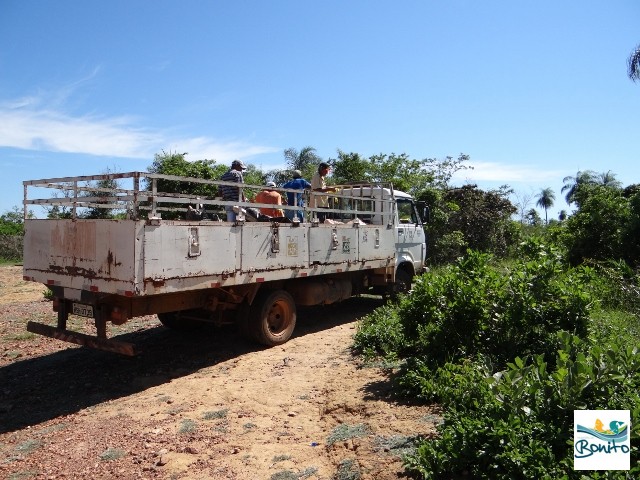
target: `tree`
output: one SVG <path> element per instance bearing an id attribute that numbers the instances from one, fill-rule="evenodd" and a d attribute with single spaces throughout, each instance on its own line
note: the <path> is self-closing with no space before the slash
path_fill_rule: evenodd
<path id="1" fill-rule="evenodd" d="M 516 208 L 507 197 L 513 192 L 505 186 L 497 190 L 485 191 L 478 189 L 476 185 L 466 185 L 459 188 L 452 188 L 444 191 L 443 200 L 445 204 L 450 209 L 444 233 L 458 231 L 462 233 L 465 245 L 472 249 L 487 252 L 492 252 L 499 256 L 505 255 L 512 244 L 514 234 L 511 216 L 516 212 Z M 432 228 L 429 224 L 429 234 Z"/>
<path id="2" fill-rule="evenodd" d="M 528 224 L 532 226 L 537 226 L 541 224 L 541 219 L 538 213 L 535 209 L 530 209 L 527 213 L 525 217 Z"/>
<path id="3" fill-rule="evenodd" d="M 597 183 L 606 187 L 621 188 L 622 183 L 616 179 L 616 175 L 611 170 L 598 174 Z"/>
<path id="4" fill-rule="evenodd" d="M 299 151 L 294 148 L 288 148 L 284 150 L 284 154 L 286 170 L 278 169 L 270 170 L 263 174 L 261 173 L 263 182 L 272 181 L 281 186 L 291 179 L 291 174 L 293 170 L 300 170 L 302 177 L 309 180 L 315 173 L 319 164 L 324 160 L 315 153 L 316 149 L 310 146 L 306 146 Z M 248 172 L 250 177 L 251 167 L 250 164 Z"/>
<path id="5" fill-rule="evenodd" d="M 23 235 L 24 231 L 24 225 L 23 210 L 17 206 L 15 206 L 10 210 L 6 211 L 0 215 L 0 235 Z M 28 218 L 33 218 L 34 214 L 29 211 L 28 214 Z"/>
<path id="6" fill-rule="evenodd" d="M 393 153 L 389 155 L 385 154 L 380 154 L 369 157 L 370 164 L 369 169 L 370 180 L 374 182 L 385 182 L 392 183 L 394 188 L 408 193 L 417 196 L 420 190 L 433 183 L 434 177 L 433 172 L 426 168 L 426 160 L 418 160 L 412 159 L 405 153 L 398 155 Z"/>
<path id="7" fill-rule="evenodd" d="M 566 201 L 569 205 L 575 202 L 575 196 L 578 190 L 582 185 L 595 183 L 596 173 L 590 170 L 585 171 L 578 171 L 575 177 L 571 176 L 567 176 L 563 178 L 564 185 L 561 190 L 561 193 L 567 192 L 565 196 Z"/>
<path id="8" fill-rule="evenodd" d="M 529 192 L 514 192 L 513 196 L 515 199 L 514 204 L 516 208 L 516 212 L 520 220 L 520 224 L 524 224 L 527 212 L 535 195 L 532 190 Z"/>
<path id="9" fill-rule="evenodd" d="M 294 148 L 289 148 L 284 151 L 284 155 L 287 167 L 290 170 L 299 170 L 303 173 L 303 177 L 311 177 L 316 172 L 318 164 L 323 161 L 321 157 L 317 155 L 315 147 L 307 146 L 298 151 Z"/>
<path id="10" fill-rule="evenodd" d="M 541 190 L 537 196 L 538 200 L 537 199 L 536 205 L 544 209 L 545 213 L 545 223 L 548 224 L 548 209 L 552 207 L 554 203 L 555 199 L 555 194 L 551 188 L 548 187 Z"/>
<path id="11" fill-rule="evenodd" d="M 348 153 L 338 150 L 338 159 L 329 159 L 329 163 L 331 164 L 333 169 L 332 176 L 335 183 L 340 184 L 359 182 L 366 182 L 370 180 L 370 161 L 356 153 Z"/>
<path id="12" fill-rule="evenodd" d="M 628 60 L 628 75 L 631 80 L 635 81 L 640 80 L 640 45 L 638 45 L 631 54 Z"/>
<path id="13" fill-rule="evenodd" d="M 566 210 L 563 209 L 562 211 L 561 209 L 558 215 L 558 220 L 561 221 L 561 222 L 566 220 L 568 215 L 567 214 Z"/>
<path id="14" fill-rule="evenodd" d="M 586 259 L 599 260 L 620 260 L 626 257 L 623 239 L 623 233 L 627 227 L 630 217 L 630 211 L 629 200 L 624 197 L 621 190 L 597 184 L 582 189 L 578 201 L 579 210 L 565 221 L 565 233 L 563 237 L 567 249 L 569 261 L 574 265 L 579 264 Z"/>
<path id="15" fill-rule="evenodd" d="M 10 211 L 6 211 L 0 215 L 0 259 L 7 260 L 17 260 L 22 258 L 23 246 L 24 224 L 24 212 L 22 208 L 15 206 Z M 34 213 L 28 210 L 27 218 L 34 218 Z"/>
<path id="16" fill-rule="evenodd" d="M 187 153 L 168 153 L 164 151 L 160 154 L 156 154 L 153 163 L 148 169 L 149 173 L 190 177 L 202 179 L 215 180 L 219 179 L 229 167 L 222 165 L 218 165 L 212 160 L 201 160 L 190 162 L 186 160 Z M 157 190 L 166 193 L 176 193 L 204 198 L 217 196 L 217 189 L 215 185 L 187 182 L 181 182 L 157 179 Z M 164 212 L 162 218 L 174 219 L 180 216 L 177 212 Z M 146 185 L 146 189 L 151 189 L 151 181 Z M 172 207 L 176 204 L 167 204 L 163 207 Z"/>
<path id="17" fill-rule="evenodd" d="M 191 162 L 186 159 L 187 153 L 168 153 L 163 151 L 161 154 L 156 154 L 153 163 L 148 169 L 149 172 L 158 174 L 191 177 L 202 179 L 217 180 L 229 167 L 225 165 L 217 165 L 214 160 L 199 160 Z M 216 190 L 215 186 L 197 183 L 185 182 L 177 182 L 160 179 L 157 183 L 158 190 L 165 192 L 190 194 L 202 196 L 216 196 Z"/>
<path id="18" fill-rule="evenodd" d="M 622 232 L 623 249 L 627 262 L 632 266 L 636 268 L 640 265 L 640 192 L 636 192 L 628 199 L 630 212 L 629 218 L 627 224 Z"/>
<path id="19" fill-rule="evenodd" d="M 91 203 L 105 203 L 109 200 L 105 198 L 113 195 L 113 193 L 105 190 L 110 190 L 112 191 L 121 188 L 117 180 L 113 178 L 106 178 L 93 182 L 87 182 L 87 187 L 92 189 L 83 193 L 83 196 L 97 198 L 98 200 Z M 114 218 L 113 211 L 111 208 L 94 207 L 89 207 L 82 216 L 83 218 L 96 219 Z M 115 172 L 115 169 L 111 171 L 108 167 L 103 173 L 105 176 Z"/>

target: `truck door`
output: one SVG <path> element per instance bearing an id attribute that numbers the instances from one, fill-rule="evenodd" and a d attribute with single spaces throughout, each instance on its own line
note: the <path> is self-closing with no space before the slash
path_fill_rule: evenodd
<path id="1" fill-rule="evenodd" d="M 422 222 L 413 201 L 408 198 L 397 198 L 397 212 L 398 216 L 397 239 L 397 244 L 398 262 L 408 261 L 412 263 L 416 272 L 421 271 L 424 263 L 426 252 L 426 246 L 425 235 Z"/>

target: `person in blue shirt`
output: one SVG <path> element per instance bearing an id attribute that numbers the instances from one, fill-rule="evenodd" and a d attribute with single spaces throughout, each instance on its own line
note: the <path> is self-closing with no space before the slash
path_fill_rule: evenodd
<path id="1" fill-rule="evenodd" d="M 299 170 L 294 170 L 292 174 L 293 179 L 283 185 L 283 188 L 301 190 L 301 193 L 290 192 L 286 192 L 288 205 L 292 206 L 296 205 L 300 207 L 304 207 L 304 202 L 303 189 L 311 189 L 311 184 L 303 178 Z M 285 216 L 292 221 L 296 216 L 302 222 L 304 219 L 303 212 L 290 209 L 285 209 Z"/>

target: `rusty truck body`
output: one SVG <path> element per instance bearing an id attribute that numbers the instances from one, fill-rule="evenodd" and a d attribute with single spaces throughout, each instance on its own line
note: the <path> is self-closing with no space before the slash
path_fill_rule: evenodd
<path id="1" fill-rule="evenodd" d="M 339 186 L 335 193 L 329 193 L 331 209 L 322 211 L 332 218 L 319 223 L 318 209 L 288 204 L 281 208 L 302 211 L 303 221 L 290 221 L 285 218 L 260 218 L 255 209 L 268 205 L 239 201 L 229 202 L 217 197 L 178 194 L 172 184 L 202 184 L 210 188 L 227 182 L 136 172 L 24 181 L 25 232 L 23 274 L 25 280 L 43 283 L 51 290 L 57 326 L 28 322 L 28 331 L 79 344 L 133 356 L 137 349 L 131 344 L 107 337 L 107 323 L 120 325 L 135 317 L 156 314 L 163 324 L 172 328 L 189 328 L 205 322 L 237 323 L 245 335 L 264 345 L 277 345 L 288 341 L 296 324 L 296 306 L 334 303 L 362 293 L 388 293 L 409 288 L 412 277 L 423 270 L 427 248 L 420 210 L 409 195 L 394 190 L 391 185 L 369 184 Z M 88 317 L 95 321 L 96 336 L 67 330 L 68 315 Z M 55 218 L 28 218 L 27 211 L 38 205 L 56 213 Z M 224 207 L 232 204 L 239 213 L 234 223 L 225 220 Z M 240 190 L 250 194 L 266 187 L 261 186 L 242 184 Z M 309 196 L 315 192 L 304 191 L 309 206 Z M 278 189 L 283 195 L 292 190 Z"/>

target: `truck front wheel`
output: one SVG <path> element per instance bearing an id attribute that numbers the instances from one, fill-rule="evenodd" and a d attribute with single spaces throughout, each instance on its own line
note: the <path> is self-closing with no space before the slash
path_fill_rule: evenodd
<path id="1" fill-rule="evenodd" d="M 403 269 L 397 269 L 395 277 L 395 282 L 391 286 L 391 290 L 389 298 L 393 301 L 397 301 L 400 294 L 404 294 L 408 293 L 411 289 L 412 285 L 412 277 L 410 273 Z"/>
<path id="2" fill-rule="evenodd" d="M 295 327 L 296 321 L 296 307 L 292 296 L 287 292 L 283 290 L 275 290 L 262 292 L 257 295 L 250 308 L 248 322 L 249 332 L 252 338 L 259 343 L 269 346 L 274 346 L 284 344 L 291 336 Z"/>
<path id="3" fill-rule="evenodd" d="M 412 278 L 409 272 L 405 270 L 399 269 L 396 273 L 395 283 L 394 288 L 396 293 L 405 294 L 411 290 L 412 284 Z"/>

